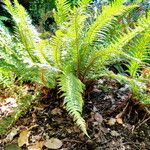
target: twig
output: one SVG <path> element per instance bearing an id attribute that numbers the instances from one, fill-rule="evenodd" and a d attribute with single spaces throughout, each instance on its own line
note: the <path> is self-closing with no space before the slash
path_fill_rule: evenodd
<path id="1" fill-rule="evenodd" d="M 64 139 L 61 141 L 69 142 L 82 143 L 83 143 L 83 142 L 75 140 L 72 140 Z"/>
<path id="2" fill-rule="evenodd" d="M 137 129 L 143 124 L 149 120 L 150 118 L 149 116 L 148 118 L 141 122 L 136 128 Z"/>

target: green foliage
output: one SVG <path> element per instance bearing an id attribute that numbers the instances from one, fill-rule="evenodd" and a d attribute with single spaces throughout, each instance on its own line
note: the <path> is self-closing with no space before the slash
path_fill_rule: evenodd
<path id="1" fill-rule="evenodd" d="M 55 0 L 31 0 L 33 1 L 29 1 L 29 12 L 31 16 L 32 17 L 34 22 L 37 24 L 40 22 L 48 11 L 52 11 L 53 8 L 55 8 Z"/>
<path id="2" fill-rule="evenodd" d="M 0 89 L 1 89 L 8 87 L 12 87 L 10 86 L 14 84 L 14 78 L 15 80 L 14 73 L 12 72 L 7 70 L 6 72 L 3 68 L 3 70 L 0 70 Z"/>
<path id="3" fill-rule="evenodd" d="M 64 1 L 66 5 L 63 6 L 63 0 L 62 2 L 57 0 L 34 0 L 29 1 L 29 13 L 32 19 L 33 19 L 33 23 L 39 26 L 40 31 L 49 31 L 53 32 L 53 31 L 55 28 L 55 24 L 53 18 L 53 10 L 56 9 L 60 9 L 62 14 L 59 14 L 57 20 L 57 21 L 61 21 L 61 19 L 63 23 L 65 21 L 65 17 L 64 15 L 65 11 L 69 11 L 70 7 L 72 7 L 76 5 L 77 4 L 77 0 L 68 0 Z"/>
<path id="4" fill-rule="evenodd" d="M 147 82 L 149 82 L 149 76 L 150 72 L 147 71 L 147 75 L 142 76 L 144 75 L 143 71 L 150 66 L 149 60 L 150 61 L 149 57 L 150 49 L 150 35 L 149 20 L 150 22 L 149 11 L 148 13 L 148 18 L 142 17 L 136 22 L 135 26 L 137 26 L 137 25 L 145 29 L 140 33 L 142 34 L 137 34 L 133 40 L 129 42 L 129 44 L 125 47 L 124 52 L 125 50 L 127 54 L 129 59 L 126 64 L 127 68 L 127 72 L 132 79 L 136 79 L 136 83 L 134 82 L 130 82 L 130 84 L 134 93 L 138 96 L 140 97 L 141 101 L 146 102 L 148 102 L 149 96 L 147 95 L 146 97 L 142 90 L 147 88 Z M 145 98 L 147 97 L 147 99 Z"/>
<path id="5" fill-rule="evenodd" d="M 58 83 L 62 92 L 63 92 L 64 102 L 66 109 L 83 132 L 87 135 L 85 122 L 81 115 L 83 106 L 83 100 L 82 96 L 84 87 L 83 85 L 87 80 L 109 73 L 107 66 L 119 59 L 128 59 L 128 71 L 131 76 L 131 80 L 135 81 L 137 80 L 136 76 L 141 66 L 146 65 L 145 53 L 147 54 L 149 43 L 149 37 L 150 19 L 142 16 L 133 27 L 128 26 L 125 31 L 120 28 L 118 30 L 117 37 L 116 34 L 109 39 L 109 42 L 105 43 L 107 35 L 112 27 L 118 24 L 118 20 L 122 18 L 133 10 L 138 7 L 139 4 L 123 5 L 123 0 L 117 0 L 110 5 L 106 5 L 102 7 L 102 13 L 98 14 L 95 19 L 94 19 L 89 22 L 90 14 L 87 9 L 90 0 L 84 0 L 78 1 L 74 7 L 72 8 L 66 0 L 57 0 L 56 5 L 56 9 L 54 13 L 54 18 L 57 24 L 58 29 L 53 36 L 49 39 L 44 40 L 40 38 L 40 35 L 32 25 L 28 15 L 23 7 L 15 0 L 14 1 L 14 7 L 9 0 L 3 0 L 6 5 L 6 7 L 11 14 L 15 22 L 15 27 L 16 33 L 14 36 L 7 33 L 2 29 L 0 40 L 0 47 L 2 51 L 0 54 L 2 57 L 0 64 L 1 68 L 13 71 L 17 76 L 22 77 L 22 80 L 30 80 L 44 85 L 53 87 Z M 125 80 L 126 80 L 126 77 L 121 77 Z M 132 83 L 135 85 L 136 81 Z"/>
<path id="6" fill-rule="evenodd" d="M 54 68 L 52 73 L 51 71 L 51 75 L 49 75 L 50 73 L 48 68 L 51 67 L 45 63 L 46 60 L 49 61 L 47 56 L 44 55 L 48 49 L 46 45 L 49 42 L 45 40 L 40 40 L 39 35 L 36 30 L 31 24 L 31 22 L 24 8 L 16 1 L 15 2 L 15 8 L 11 5 L 10 1 L 6 0 L 5 3 L 9 12 L 11 13 L 16 25 L 15 29 L 16 31 L 16 35 L 12 36 L 6 32 L 3 28 L 1 29 L 0 38 L 0 46 L 2 50 L 1 54 L 2 58 L 0 67 L 11 70 L 10 69 L 15 71 L 17 75 L 21 74 L 24 79 L 33 81 L 37 81 L 44 84 L 46 80 L 47 86 L 52 86 L 54 79 L 52 78 L 51 80 L 51 78 L 54 74 L 55 70 Z"/>
<path id="7" fill-rule="evenodd" d="M 59 89 L 65 93 L 62 96 L 66 97 L 64 99 L 64 103 L 66 106 L 67 111 L 68 111 L 71 116 L 74 116 L 74 120 L 84 133 L 88 136 L 86 129 L 86 125 L 84 119 L 81 118 L 81 116 L 83 105 L 82 92 L 83 94 L 83 85 L 81 81 L 69 71 L 66 71 L 62 76 L 61 74 L 60 80 L 60 84 L 58 84 L 62 87 Z"/>
<path id="8" fill-rule="evenodd" d="M 57 24 L 57 25 L 61 24 L 60 25 L 65 22 L 69 20 L 67 20 L 69 13 L 70 7 L 69 3 L 65 0 L 60 0 L 62 1 L 56 0 L 56 6 L 57 12 L 56 10 L 54 14 L 55 20 L 55 21 Z"/>

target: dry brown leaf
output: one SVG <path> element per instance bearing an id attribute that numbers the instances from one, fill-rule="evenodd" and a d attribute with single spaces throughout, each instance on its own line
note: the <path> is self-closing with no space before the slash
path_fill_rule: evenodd
<path id="1" fill-rule="evenodd" d="M 116 120 L 118 124 L 123 124 L 123 122 L 122 118 L 117 118 Z"/>
<path id="2" fill-rule="evenodd" d="M 52 138 L 50 139 L 46 141 L 45 141 L 44 145 L 48 148 L 53 149 L 58 149 L 63 145 L 62 141 L 56 138 Z"/>
<path id="3" fill-rule="evenodd" d="M 123 112 L 121 112 L 117 115 L 116 116 L 116 120 L 118 118 L 122 118 L 123 114 Z"/>
<path id="4" fill-rule="evenodd" d="M 42 150 L 42 148 L 44 145 L 44 141 L 37 141 L 37 142 L 33 144 L 28 146 L 28 150 Z"/>
<path id="5" fill-rule="evenodd" d="M 109 119 L 107 124 L 111 126 L 112 126 L 116 123 L 116 119 L 115 118 L 111 118 Z"/>
<path id="6" fill-rule="evenodd" d="M 117 116 L 116 114 L 116 119 L 117 123 L 122 124 L 123 124 L 122 115 L 123 117 L 123 112 L 120 112 Z"/>
<path id="7" fill-rule="evenodd" d="M 28 145 L 28 139 L 30 132 L 27 130 L 23 130 L 20 134 L 18 140 L 18 146 L 21 147 L 25 144 Z"/>

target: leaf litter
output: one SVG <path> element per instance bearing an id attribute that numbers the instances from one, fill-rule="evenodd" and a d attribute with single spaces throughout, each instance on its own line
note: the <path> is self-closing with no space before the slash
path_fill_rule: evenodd
<path id="1" fill-rule="evenodd" d="M 135 102 L 137 101 L 132 97 L 132 94 L 127 86 L 119 84 L 117 81 L 111 79 L 103 78 L 98 81 L 94 81 L 93 88 L 92 87 L 87 85 L 87 88 L 85 95 L 85 105 L 83 113 L 83 116 L 86 121 L 87 125 L 87 129 L 91 139 L 88 139 L 74 124 L 71 117 L 67 113 L 63 108 L 63 99 L 58 97 L 56 94 L 57 89 L 48 89 L 44 88 L 43 94 L 39 100 L 35 102 L 33 102 L 32 106 L 25 115 L 21 117 L 16 123 L 13 128 L 8 131 L 7 135 L 1 136 L 0 145 L 0 149 L 8 149 L 9 147 L 16 148 L 16 150 L 46 150 L 50 149 L 73 150 L 137 150 L 141 149 L 144 150 L 148 150 L 150 146 L 150 120 L 146 119 L 149 117 L 140 104 Z M 90 91 L 88 88 L 90 87 Z"/>

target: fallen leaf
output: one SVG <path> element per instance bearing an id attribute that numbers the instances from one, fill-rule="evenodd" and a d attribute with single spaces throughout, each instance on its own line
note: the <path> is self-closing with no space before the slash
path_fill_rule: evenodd
<path id="1" fill-rule="evenodd" d="M 76 126 L 73 127 L 73 132 L 80 133 L 80 129 Z"/>
<path id="2" fill-rule="evenodd" d="M 23 130 L 20 134 L 18 140 L 18 146 L 21 147 L 25 144 L 28 145 L 28 139 L 30 132 L 27 130 Z"/>
<path id="3" fill-rule="evenodd" d="M 17 128 L 12 128 L 11 132 L 10 132 L 4 140 L 6 143 L 12 141 L 15 135 L 16 136 L 17 135 L 20 128 L 19 127 Z"/>
<path id="4" fill-rule="evenodd" d="M 111 126 L 112 126 L 116 123 L 116 119 L 115 118 L 111 118 L 109 119 L 107 124 Z"/>
<path id="5" fill-rule="evenodd" d="M 68 133 L 72 133 L 72 130 L 71 129 L 67 129 L 66 127 L 66 130 Z"/>
<path id="6" fill-rule="evenodd" d="M 123 112 L 121 112 L 117 115 L 116 116 L 115 118 L 117 119 L 118 118 L 122 118 Z"/>
<path id="7" fill-rule="evenodd" d="M 36 136 L 32 135 L 30 139 L 31 142 L 34 143 L 37 141 L 40 141 L 42 137 L 40 136 L 42 135 L 34 135 Z"/>
<path id="8" fill-rule="evenodd" d="M 6 98 L 4 102 L 3 100 L 0 105 L 0 121 L 1 119 L 1 118 L 5 118 L 6 117 L 11 113 L 15 111 L 15 108 L 19 105 L 16 103 L 16 99 L 9 97 L 10 98 Z"/>
<path id="9" fill-rule="evenodd" d="M 28 150 L 42 150 L 42 148 L 44 145 L 44 141 L 37 141 L 37 142 L 32 144 L 28 146 Z"/>
<path id="10" fill-rule="evenodd" d="M 118 124 L 123 124 L 122 115 L 123 117 L 123 112 L 121 112 L 117 115 L 116 116 L 116 120 Z"/>
<path id="11" fill-rule="evenodd" d="M 94 117 L 95 119 L 98 123 L 102 123 L 103 119 L 102 115 L 98 113 L 95 113 Z"/>
<path id="12" fill-rule="evenodd" d="M 116 120 L 118 124 L 123 124 L 123 122 L 122 118 L 117 118 Z"/>
<path id="13" fill-rule="evenodd" d="M 56 138 L 52 138 L 50 139 L 46 141 L 45 141 L 44 145 L 48 148 L 53 149 L 58 149 L 63 145 L 62 141 Z"/>
<path id="14" fill-rule="evenodd" d="M 32 130 L 34 128 L 38 127 L 38 125 L 36 124 L 32 125 L 28 130 Z"/>
<path id="15" fill-rule="evenodd" d="M 107 128 L 102 127 L 100 128 L 102 132 L 106 134 L 109 133 L 109 129 Z"/>

